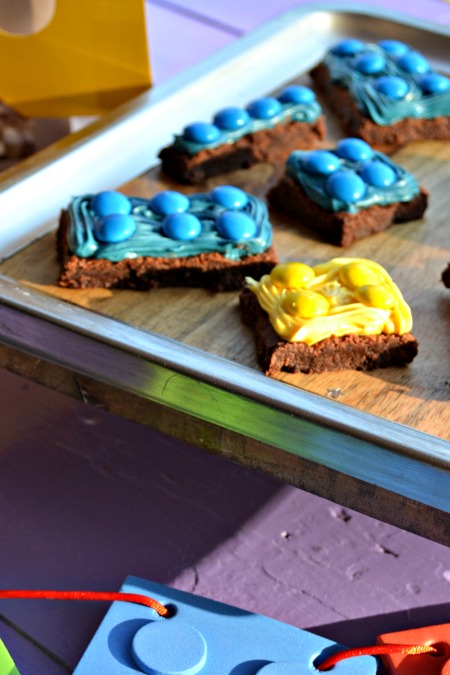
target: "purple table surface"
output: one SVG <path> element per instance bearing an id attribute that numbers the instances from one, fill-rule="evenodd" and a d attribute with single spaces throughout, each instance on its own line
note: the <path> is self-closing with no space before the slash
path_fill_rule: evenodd
<path id="1" fill-rule="evenodd" d="M 0 443 L 0 581 L 2 588 L 31 588 L 116 590 L 129 573 L 255 611 L 351 646 L 372 644 L 379 633 L 449 621 L 450 555 L 449 549 L 285 485 L 267 477 L 55 393 L 4 371 L 0 373 L 3 421 Z M 296 4 L 293 0 L 257 2 L 180 0 L 176 3 L 153 0 L 147 6 L 154 78 L 157 83 L 223 47 L 237 36 Z M 0 602 L 0 634 L 23 675 L 61 675 L 73 670 L 107 608 L 101 604 L 19 600 Z M 411 15 L 450 24 L 450 5 L 436 0 L 415 0 L 403 8 Z M 403 3 L 379 0 L 377 7 L 403 7 Z"/>

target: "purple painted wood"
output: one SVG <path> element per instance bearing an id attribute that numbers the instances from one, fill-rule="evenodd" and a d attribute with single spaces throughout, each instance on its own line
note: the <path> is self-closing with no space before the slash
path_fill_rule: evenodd
<path id="1" fill-rule="evenodd" d="M 151 0 L 152 7 L 169 8 L 172 12 L 178 8 L 199 21 L 212 23 L 231 33 L 237 30 L 246 32 L 294 7 L 312 5 L 317 4 L 331 6 L 335 5 L 337 9 L 344 7 L 348 9 L 350 5 L 338 0 L 330 0 L 322 2 L 317 2 L 305 0 L 268 0 L 264 2 L 233 0 L 225 2 L 211 2 L 211 0 Z M 372 0 L 368 2 L 352 3 L 355 10 L 366 7 L 374 7 L 382 9 L 388 13 L 394 11 L 402 13 L 408 16 L 444 24 L 450 24 L 450 5 L 442 0 L 410 0 L 407 4 L 401 0 Z"/>
<path id="2" fill-rule="evenodd" d="M 5 372 L 0 378 L 4 418 L 9 422 L 0 449 L 0 504 L 3 516 L 0 525 L 1 583 L 3 587 L 116 590 L 129 573 L 255 611 L 352 646 L 373 642 L 378 633 L 447 620 L 449 605 L 441 600 L 448 597 L 450 578 L 450 550 L 280 483 L 264 476 L 52 392 Z M 107 608 L 105 604 L 69 602 L 12 600 L 0 602 L 0 613 L 69 665 L 75 665 Z M 21 646 L 9 639 L 8 643 L 20 670 Z M 46 669 L 25 669 L 22 675 L 47 673 Z"/>

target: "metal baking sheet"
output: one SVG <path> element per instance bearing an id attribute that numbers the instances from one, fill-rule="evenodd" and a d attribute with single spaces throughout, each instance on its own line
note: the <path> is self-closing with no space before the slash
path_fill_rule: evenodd
<path id="1" fill-rule="evenodd" d="M 117 390 L 197 420 L 199 434 L 213 426 L 244 439 L 251 439 L 264 448 L 281 451 L 281 457 L 297 457 L 432 509 L 443 514 L 450 513 L 450 447 L 447 440 L 340 404 L 331 398 L 316 395 L 265 377 L 261 372 L 208 352 L 36 291 L 9 276 L 1 276 L 0 343 L 111 386 Z M 391 37 L 408 42 L 425 52 L 435 67 L 449 71 L 450 29 L 375 11 L 316 4 L 293 10 L 229 46 L 214 57 L 118 109 L 82 131 L 71 136 L 5 173 L 0 183 L 0 244 L 5 259 L 56 227 L 57 215 L 73 195 L 119 186 L 135 178 L 157 163 L 158 149 L 171 141 L 173 133 L 194 119 L 209 118 L 221 107 L 241 103 L 262 95 L 297 77 L 317 63 L 328 47 L 342 37 L 354 36 L 368 41 Z M 274 467 L 273 474 L 290 481 L 288 460 L 284 468 Z M 199 444 L 208 447 L 208 439 L 198 436 Z M 219 451 L 234 457 L 225 444 Z M 372 512 L 366 503 L 361 510 Z M 259 466 L 251 457 L 247 463 Z M 318 485 L 316 492 L 327 495 Z"/>

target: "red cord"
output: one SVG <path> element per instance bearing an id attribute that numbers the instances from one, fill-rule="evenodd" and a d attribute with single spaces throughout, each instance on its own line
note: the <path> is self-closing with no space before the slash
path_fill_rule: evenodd
<path id="1" fill-rule="evenodd" d="M 130 602 L 143 605 L 149 607 L 157 612 L 161 617 L 169 617 L 169 610 L 163 605 L 157 601 L 149 597 L 143 595 L 130 593 L 110 592 L 72 591 L 29 590 L 0 590 L 0 599 L 21 599 L 19 598 L 31 599 L 79 600 L 110 601 L 121 601 Z"/>
<path id="2" fill-rule="evenodd" d="M 374 646 L 358 648 L 342 651 L 332 655 L 326 659 L 321 664 L 316 666 L 317 670 L 322 672 L 330 669 L 340 661 L 352 657 L 368 655 L 376 655 L 400 653 L 412 655 L 431 653 L 437 654 L 438 650 L 434 647 L 430 645 L 413 645 L 391 644 L 383 644 Z"/>

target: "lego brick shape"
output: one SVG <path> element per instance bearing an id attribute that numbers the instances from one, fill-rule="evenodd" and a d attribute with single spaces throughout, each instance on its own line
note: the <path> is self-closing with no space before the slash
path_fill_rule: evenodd
<path id="1" fill-rule="evenodd" d="M 299 629 L 263 616 L 134 577 L 128 577 L 121 589 L 124 593 L 138 593 L 152 597 L 170 609 L 171 618 L 163 619 L 155 611 L 142 606 L 123 602 L 113 603 L 73 675 L 91 675 L 96 672 L 111 675 L 129 675 L 139 673 L 151 675 L 264 675 L 311 675 L 318 672 L 313 663 L 319 658 L 323 659 L 343 647 L 331 641 Z M 342 661 L 333 669 L 336 675 L 376 675 L 376 659 L 365 656 Z"/>

